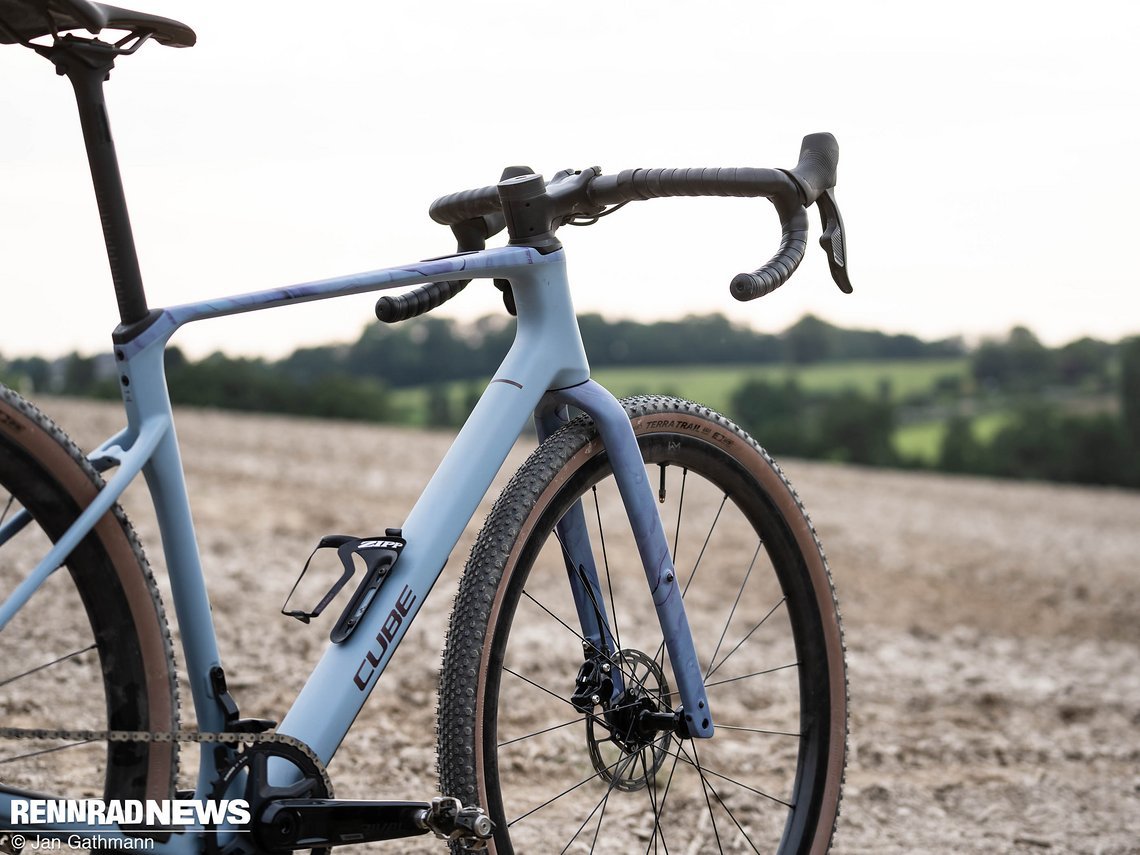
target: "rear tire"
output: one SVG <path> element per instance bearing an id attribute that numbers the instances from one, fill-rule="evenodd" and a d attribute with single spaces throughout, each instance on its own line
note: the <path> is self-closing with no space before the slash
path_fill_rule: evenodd
<path id="1" fill-rule="evenodd" d="M 792 488 L 770 458 L 739 427 L 704 407 L 670 398 L 654 397 L 625 400 L 654 491 L 663 490 L 662 519 L 673 554 L 717 732 L 708 740 L 681 739 L 666 730 L 633 742 L 614 725 L 619 708 L 579 714 L 568 701 L 582 660 L 582 642 L 554 525 L 582 498 L 607 608 L 620 651 L 613 659 L 642 704 L 673 709 L 673 673 L 605 452 L 590 419 L 578 418 L 539 446 L 501 495 L 474 546 L 457 595 L 444 656 L 440 698 L 439 761 L 443 793 L 485 808 L 496 825 L 493 852 L 578 851 L 625 853 L 669 851 L 734 852 L 826 852 L 837 820 L 845 767 L 847 704 L 844 644 L 830 574 L 815 532 Z"/>
<path id="2" fill-rule="evenodd" d="M 177 729 L 177 693 L 170 637 L 157 587 L 135 535 L 118 505 L 105 515 L 66 560 L 66 572 L 55 571 L 0 633 L 0 711 L 4 727 L 25 729 L 170 732 Z M 6 525 L 11 536 L 0 545 L 0 589 L 5 597 L 24 578 L 95 496 L 104 482 L 81 453 L 54 423 L 13 391 L 0 385 L 0 532 Z M 44 794 L 53 798 L 164 799 L 172 796 L 177 769 L 177 744 L 170 742 L 108 741 L 75 742 L 8 737 L 0 741 L 0 791 Z M 15 532 L 10 531 L 25 511 L 31 519 Z"/>

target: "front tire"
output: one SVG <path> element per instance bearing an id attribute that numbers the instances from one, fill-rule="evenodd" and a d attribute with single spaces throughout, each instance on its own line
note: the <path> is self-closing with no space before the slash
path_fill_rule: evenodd
<path id="1" fill-rule="evenodd" d="M 642 705 L 673 708 L 672 671 L 605 451 L 589 418 L 579 418 L 542 443 L 500 496 L 472 551 L 453 610 L 441 681 L 439 747 L 443 792 L 486 809 L 497 826 L 492 848 L 495 853 L 569 851 L 624 853 L 668 851 L 757 852 L 823 852 L 829 847 L 838 813 L 845 762 L 847 711 L 844 647 L 830 574 L 814 530 L 792 488 L 769 457 L 739 427 L 704 407 L 665 397 L 625 400 L 654 490 L 664 497 L 661 507 L 717 731 L 709 740 L 682 739 L 667 731 L 632 742 L 614 727 L 617 708 L 581 714 L 568 701 L 582 660 L 582 642 L 554 524 L 582 499 L 610 620 L 620 650 L 614 658 Z"/>

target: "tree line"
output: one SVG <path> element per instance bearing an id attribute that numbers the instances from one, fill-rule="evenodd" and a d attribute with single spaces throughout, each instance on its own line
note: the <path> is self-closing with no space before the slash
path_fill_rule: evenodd
<path id="1" fill-rule="evenodd" d="M 370 324 L 353 343 L 299 349 L 281 360 L 233 357 L 217 352 L 194 362 L 173 346 L 166 353 L 167 379 L 175 404 L 380 421 L 400 420 L 400 413 L 391 405 L 387 390 L 488 378 L 499 365 L 514 339 L 514 322 L 504 316 L 487 316 L 469 324 L 430 315 L 397 325 Z M 681 320 L 644 323 L 624 320 L 610 321 L 595 313 L 579 317 L 584 344 L 594 367 L 699 364 L 807 364 L 829 360 L 935 358 L 960 355 L 966 351 L 959 338 L 927 343 L 914 336 L 841 329 L 809 315 L 780 334 L 759 333 L 719 315 L 693 316 Z M 0 379 L 30 391 L 73 396 L 118 397 L 117 376 L 112 357 L 73 354 L 55 361 L 39 357 L 0 359 Z M 440 425 L 466 414 L 432 421 Z"/>
<path id="2" fill-rule="evenodd" d="M 862 359 L 921 359 L 963 355 L 965 347 L 960 339 L 926 342 L 915 336 L 839 328 L 809 315 L 779 334 L 760 333 L 717 314 L 646 323 L 624 320 L 610 321 L 595 313 L 578 317 L 584 345 L 594 367 L 714 364 L 808 364 L 823 361 Z M 396 326 L 377 324 L 367 328 L 352 345 L 300 349 L 279 364 L 285 374 L 303 380 L 334 374 L 364 377 L 381 377 L 394 388 L 417 386 L 438 382 L 490 377 L 509 348 L 514 336 L 514 322 L 501 316 L 489 316 L 467 325 L 445 318 L 427 317 Z"/>
<path id="3" fill-rule="evenodd" d="M 1087 338 L 1049 349 L 1024 327 L 969 348 L 960 338 L 926 342 L 915 336 L 839 328 L 809 315 L 779 334 L 758 333 L 716 314 L 646 324 L 589 314 L 579 318 L 584 342 L 594 367 L 740 364 L 801 366 L 857 360 L 969 359 L 968 374 L 943 377 L 928 390 L 900 399 L 883 387 L 875 395 L 853 389 L 808 392 L 792 375 L 787 381 L 746 380 L 733 394 L 727 414 L 758 436 L 773 453 L 884 466 L 931 466 L 947 471 L 1140 487 L 1140 338 L 1113 344 Z M 426 423 L 446 426 L 461 422 L 513 340 L 514 323 L 506 317 L 488 317 L 466 324 L 445 318 L 427 317 L 398 325 L 371 325 L 351 344 L 300 349 L 280 360 L 237 358 L 218 353 L 192 361 L 175 347 L 167 352 L 167 376 L 175 404 L 388 422 L 405 420 L 408 414 L 393 404 L 393 388 L 427 387 Z M 33 392 L 117 398 L 117 374 L 110 358 L 73 355 L 52 361 L 36 357 L 0 360 L 0 380 Z M 892 442 L 898 427 L 918 415 L 943 421 L 942 439 L 935 462 L 907 459 Z M 977 413 L 996 410 L 1008 414 L 1004 424 L 989 437 L 976 431 Z M 460 401 L 439 384 L 466 380 Z"/>
<path id="4" fill-rule="evenodd" d="M 885 388 L 873 396 L 850 388 L 834 392 L 808 392 L 794 378 L 778 383 L 748 380 L 733 393 L 730 412 L 774 453 L 879 466 L 934 468 L 941 471 L 1100 485 L 1140 487 L 1140 336 L 1113 345 L 1085 338 L 1053 350 L 1043 346 L 1029 330 L 1018 326 L 1004 339 L 987 340 L 969 354 L 969 375 L 949 378 L 909 400 L 896 401 Z M 908 459 L 892 441 L 908 408 L 942 411 L 943 433 L 935 461 Z M 975 413 L 1000 409 L 1006 420 L 990 437 L 978 435 Z"/>

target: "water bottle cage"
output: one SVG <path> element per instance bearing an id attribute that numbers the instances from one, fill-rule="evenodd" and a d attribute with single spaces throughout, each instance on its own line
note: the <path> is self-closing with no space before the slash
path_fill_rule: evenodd
<path id="1" fill-rule="evenodd" d="M 281 613 L 307 624 L 321 614 L 356 573 L 355 556 L 359 556 L 365 567 L 364 576 L 333 628 L 329 638 L 336 644 L 348 638 L 359 623 L 383 582 L 388 576 L 406 542 L 399 534 L 400 529 L 388 529 L 384 536 L 362 538 L 346 535 L 328 535 L 322 538 L 307 561 L 281 609 Z M 289 603 L 318 552 L 323 549 L 335 549 L 344 570 L 313 609 L 289 609 Z"/>

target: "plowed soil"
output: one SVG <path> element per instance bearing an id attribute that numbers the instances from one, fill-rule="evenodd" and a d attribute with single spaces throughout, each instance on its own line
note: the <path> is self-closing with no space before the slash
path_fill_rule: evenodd
<path id="1" fill-rule="evenodd" d="M 850 672 L 851 730 L 845 801 L 833 851 L 845 853 L 938 852 L 1140 853 L 1140 493 L 882 471 L 790 460 L 782 463 L 815 521 L 833 570 L 845 623 Z M 333 532 L 372 534 L 399 523 L 449 444 L 448 433 L 185 410 L 179 414 L 179 432 L 229 684 L 245 715 L 279 719 L 326 643 L 328 623 L 304 626 L 279 614 L 281 603 L 319 537 Z M 438 661 L 451 598 L 479 520 L 466 533 L 431 597 L 330 770 L 338 796 L 427 798 L 435 791 L 433 729 Z M 86 448 L 117 427 L 117 407 L 56 399 L 44 406 Z M 135 486 L 124 502 L 157 570 L 163 569 L 155 524 Z M 443 851 L 435 841 L 417 840 L 376 851 Z M 505 471 L 521 463 L 534 441 L 522 438 Z M 507 478 L 502 475 L 484 510 Z"/>

